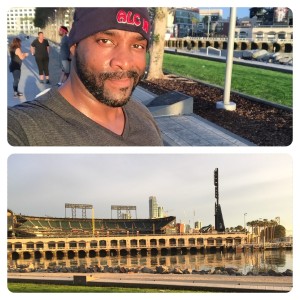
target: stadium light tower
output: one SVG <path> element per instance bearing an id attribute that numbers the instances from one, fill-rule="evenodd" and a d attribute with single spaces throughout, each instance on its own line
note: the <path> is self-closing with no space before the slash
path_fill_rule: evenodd
<path id="1" fill-rule="evenodd" d="M 222 213 L 221 207 L 219 203 L 219 188 L 218 173 L 218 169 L 217 167 L 214 171 L 214 177 L 215 195 L 216 202 L 215 205 L 215 230 L 217 230 L 219 232 L 225 232 L 225 226 Z"/>

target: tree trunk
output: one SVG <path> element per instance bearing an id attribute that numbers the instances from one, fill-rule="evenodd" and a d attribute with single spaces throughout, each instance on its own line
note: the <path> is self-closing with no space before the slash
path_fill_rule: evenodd
<path id="1" fill-rule="evenodd" d="M 147 79 L 149 80 L 163 78 L 164 76 L 162 68 L 163 66 L 164 44 L 165 38 L 167 19 L 168 12 L 168 8 L 157 7 L 156 10 L 153 25 L 152 45 L 149 52 L 150 54 L 149 69 Z"/>

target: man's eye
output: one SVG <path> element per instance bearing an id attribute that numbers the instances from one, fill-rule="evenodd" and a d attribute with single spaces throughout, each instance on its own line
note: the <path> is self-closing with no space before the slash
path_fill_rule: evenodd
<path id="1" fill-rule="evenodd" d="M 133 48 L 140 49 L 145 49 L 145 46 L 140 44 L 135 44 L 134 43 Z"/>
<path id="2" fill-rule="evenodd" d="M 99 39 L 97 40 L 98 44 L 111 44 L 112 42 L 108 39 Z"/>

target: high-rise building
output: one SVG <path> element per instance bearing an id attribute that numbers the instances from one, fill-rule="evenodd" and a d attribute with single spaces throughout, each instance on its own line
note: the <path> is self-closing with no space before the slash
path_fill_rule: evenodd
<path id="1" fill-rule="evenodd" d="M 158 206 L 158 218 L 163 218 L 164 216 L 164 210 L 162 206 Z"/>
<path id="2" fill-rule="evenodd" d="M 150 196 L 149 199 L 149 218 L 151 219 L 158 218 L 158 206 L 157 201 L 155 196 Z"/>
<path id="3" fill-rule="evenodd" d="M 7 33 L 8 35 L 13 34 L 21 34 L 19 33 L 27 34 L 31 34 L 35 33 L 36 29 L 34 26 L 35 11 L 35 7 L 15 7 L 17 8 L 12 8 L 7 11 Z"/>

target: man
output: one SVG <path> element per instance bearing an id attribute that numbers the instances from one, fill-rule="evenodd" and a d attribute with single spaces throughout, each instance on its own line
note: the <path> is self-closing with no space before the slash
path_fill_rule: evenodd
<path id="1" fill-rule="evenodd" d="M 61 75 L 60 80 L 57 84 L 59 86 L 60 86 L 65 82 L 69 75 L 70 71 L 70 53 L 69 44 L 68 31 L 67 27 L 63 26 L 61 26 L 59 30 L 59 35 L 62 37 L 60 47 L 60 57 L 61 61 L 62 71 Z"/>
<path id="2" fill-rule="evenodd" d="M 35 39 L 31 44 L 31 54 L 35 56 L 35 59 L 38 67 L 39 73 L 40 83 L 44 83 L 44 79 L 46 78 L 46 83 L 48 84 L 50 83 L 49 78 L 49 51 L 50 49 L 48 40 L 44 38 L 44 36 L 43 32 L 39 32 L 38 34 L 38 38 Z"/>
<path id="3" fill-rule="evenodd" d="M 34 101 L 21 104 L 9 109 L 8 118 L 8 140 L 11 145 L 62 146 L 159 146 L 163 145 L 159 129 L 148 109 L 141 104 L 130 99 L 132 92 L 144 74 L 146 65 L 146 50 L 149 44 L 150 34 L 150 22 L 148 13 L 146 8 L 76 8 L 74 16 L 74 21 L 69 36 L 69 42 L 72 59 L 70 74 L 66 82 L 59 89 L 54 88 Z"/>

